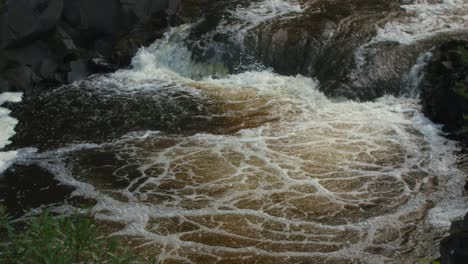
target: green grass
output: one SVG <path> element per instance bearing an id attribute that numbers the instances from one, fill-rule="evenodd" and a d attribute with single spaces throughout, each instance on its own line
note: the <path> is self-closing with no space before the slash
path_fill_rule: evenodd
<path id="1" fill-rule="evenodd" d="M 86 263 L 99 263 L 120 264 L 143 263 L 156 263 L 153 261 L 147 261 L 137 255 L 126 247 L 122 246 L 116 238 L 98 238 L 99 234 L 103 234 L 92 215 L 75 213 L 70 216 L 53 216 L 47 212 L 35 217 L 28 221 L 24 227 L 19 230 L 11 225 L 10 220 L 4 209 L 0 207 L 0 234 L 2 238 L 0 241 L 0 262 L 5 264 L 12 263 L 30 264 L 34 263 L 55 264 Z"/>

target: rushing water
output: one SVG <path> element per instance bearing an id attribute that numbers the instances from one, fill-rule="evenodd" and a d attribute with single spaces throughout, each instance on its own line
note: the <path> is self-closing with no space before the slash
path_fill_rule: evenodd
<path id="1" fill-rule="evenodd" d="M 10 138 L 14 133 L 14 128 L 18 121 L 8 115 L 12 112 L 6 108 L 0 107 L 0 150 L 6 146 L 11 143 Z M 4 172 L 13 162 L 17 155 L 16 151 L 2 152 L 0 151 L 0 174 Z M 22 95 L 19 93 L 2 93 L 0 96 L 0 106 L 8 102 L 19 103 L 21 100 Z"/>
<path id="2" fill-rule="evenodd" d="M 126 224 L 117 234 L 137 237 L 143 240 L 142 251 L 155 256 L 163 263 L 414 263 L 424 257 L 437 255 L 437 245 L 434 241 L 444 234 L 452 219 L 463 214 L 467 203 L 462 197 L 465 174 L 455 167 L 457 146 L 442 136 L 440 129 L 421 114 L 418 99 L 386 96 L 372 102 L 361 103 L 350 101 L 329 99 L 318 90 L 319 83 L 311 78 L 300 76 L 282 76 L 267 70 L 251 71 L 230 75 L 222 64 L 205 64 L 191 61 L 191 51 L 183 44 L 191 26 L 182 26 L 174 29 L 150 47 L 141 49 L 133 60 L 133 69 L 95 78 L 83 83 L 93 88 L 86 92 L 91 99 L 93 93 L 105 97 L 136 98 L 143 93 L 150 98 L 144 102 L 155 104 L 162 121 L 174 119 L 174 113 L 163 101 L 177 103 L 176 96 L 189 97 L 199 102 L 193 109 L 180 106 L 179 115 L 192 111 L 183 122 L 198 121 L 199 131 L 187 133 L 183 128 L 169 132 L 157 131 L 134 131 L 101 144 L 91 141 L 44 152 L 21 151 L 17 163 L 37 164 L 49 170 L 62 182 L 77 187 L 75 194 L 96 199 L 98 203 L 94 208 L 99 218 Z M 236 12 L 253 23 L 301 11 L 300 6 L 282 1 L 259 1 L 254 9 L 238 8 Z M 419 70 L 417 66 L 407 77 L 408 82 L 417 82 Z M 236 33 L 248 28 L 249 23 L 241 22 Z M 57 90 L 63 92 L 82 88 L 78 85 Z M 135 120 L 154 113 L 150 112 L 134 115 Z"/>
<path id="3" fill-rule="evenodd" d="M 403 44 L 410 44 L 422 39 L 444 32 L 451 32 L 459 30 L 465 30 L 468 26 L 468 1 L 464 0 L 441 0 L 437 1 L 425 0 L 413 0 L 401 6 L 405 12 L 405 16 L 397 19 L 386 24 L 383 28 L 379 28 L 378 33 L 373 41 L 394 41 Z"/>

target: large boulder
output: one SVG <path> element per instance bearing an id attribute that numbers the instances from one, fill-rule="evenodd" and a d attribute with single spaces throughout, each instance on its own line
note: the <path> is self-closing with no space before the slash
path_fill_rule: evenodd
<path id="1" fill-rule="evenodd" d="M 180 0 L 155 0 L 157 1 L 151 0 L 120 0 L 123 10 L 128 13 L 136 17 L 141 21 L 148 20 L 155 13 L 165 10 L 167 10 L 169 14 L 175 13 L 177 5 Z"/>
<path id="2" fill-rule="evenodd" d="M 444 130 L 466 141 L 467 137 L 465 131 L 467 124 L 466 118 L 468 113 L 468 41 L 450 41 L 436 48 L 433 52 L 433 57 L 428 66 L 421 84 L 422 93 L 421 96 L 423 107 L 423 112 L 435 122 L 439 123 L 444 125 Z"/>
<path id="3" fill-rule="evenodd" d="M 5 2 L 0 0 L 0 92 L 5 91 L 17 90 L 31 92 L 35 86 L 48 87 L 64 84 L 86 78 L 89 74 L 113 71 L 119 67 L 126 67 L 140 47 L 151 44 L 155 39 L 161 37 L 168 24 L 167 17 L 175 14 L 180 0 L 66 0 L 11 0 Z"/>
<path id="4" fill-rule="evenodd" d="M 93 0 L 76 0 L 74 1 L 65 1 L 65 5 L 63 14 L 65 21 L 71 25 L 80 29 L 95 33 L 96 34 L 116 34 L 122 28 L 122 19 L 121 21 L 122 13 L 121 6 L 119 0 L 101 0 L 97 1 Z"/>
<path id="5" fill-rule="evenodd" d="M 0 41 L 0 48 L 10 47 L 14 45 L 19 45 L 26 42 L 42 33 L 53 30 L 62 16 L 63 0 L 15 0 L 13 1 L 7 1 L 3 11 L 4 12 L 0 12 L 0 26 L 2 34 Z"/>
<path id="6" fill-rule="evenodd" d="M 6 70 L 3 75 L 7 81 L 8 79 L 9 85 L 3 88 L 6 90 L 13 91 L 22 91 L 30 94 L 32 88 L 41 80 L 36 74 L 31 67 L 24 65 L 15 65 L 10 68 Z"/>
<path id="7" fill-rule="evenodd" d="M 71 25 L 86 31 L 90 34 L 101 35 L 99 34 L 117 35 L 127 31 L 135 24 L 149 20 L 153 14 L 163 11 L 168 10 L 169 13 L 173 13 L 176 7 L 178 1 L 160 0 L 102 0 L 98 1 L 92 0 L 77 0 L 73 1 L 65 1 L 64 16 L 65 21 Z"/>
<path id="8" fill-rule="evenodd" d="M 443 239 L 441 243 L 440 249 L 441 255 L 441 264 L 465 264 L 468 259 L 468 213 L 463 220 L 458 221 L 454 221 L 451 226 L 450 236 Z"/>

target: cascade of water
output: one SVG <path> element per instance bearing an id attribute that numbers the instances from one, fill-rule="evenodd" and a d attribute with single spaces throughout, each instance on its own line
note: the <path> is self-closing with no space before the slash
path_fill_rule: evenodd
<path id="1" fill-rule="evenodd" d="M 95 211 L 100 219 L 118 222 L 126 226 L 115 234 L 144 237 L 150 254 L 157 255 L 160 261 L 183 263 L 239 263 L 239 258 L 248 263 L 355 263 L 414 262 L 437 251 L 431 241 L 440 235 L 438 227 L 444 232 L 450 219 L 460 216 L 467 201 L 462 196 L 464 173 L 455 166 L 457 145 L 443 137 L 440 128 L 422 115 L 413 88 L 417 84 L 421 67 L 427 61 L 423 57 L 407 78 L 409 98 L 385 96 L 373 102 L 335 101 L 328 98 L 317 89 L 319 82 L 312 78 L 301 76 L 282 76 L 269 70 L 251 71 L 229 75 L 224 65 L 193 62 L 191 50 L 184 44 L 192 26 L 182 26 L 174 29 L 150 47 L 141 49 L 132 61 L 133 68 L 88 81 L 94 92 L 104 97 L 134 97 L 143 91 L 166 91 L 182 90 L 202 103 L 182 111 L 196 111 L 201 105 L 209 110 L 202 112 L 204 121 L 215 128 L 196 133 L 149 131 L 135 131 L 100 144 L 79 144 L 45 152 L 24 154 L 18 163 L 35 163 L 49 170 L 62 182 L 77 187 L 75 194 L 96 199 Z M 240 42 L 249 29 L 270 19 L 301 12 L 301 8 L 295 1 L 255 1 L 250 8 L 238 8 L 230 14 L 239 21 L 232 35 Z M 174 114 L 169 107 L 157 107 L 163 120 Z M 161 98 L 150 103 L 160 104 Z"/>

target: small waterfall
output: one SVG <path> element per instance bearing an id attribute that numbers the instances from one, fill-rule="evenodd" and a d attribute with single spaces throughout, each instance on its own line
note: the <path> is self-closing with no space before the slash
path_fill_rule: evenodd
<path id="1" fill-rule="evenodd" d="M 409 72 L 405 73 L 402 77 L 401 90 L 401 95 L 405 97 L 414 98 L 420 98 L 420 86 L 421 82 L 424 78 L 425 70 L 428 64 L 432 57 L 432 53 L 428 52 L 419 57 L 415 65 L 411 68 Z"/>
<path id="2" fill-rule="evenodd" d="M 186 46 L 184 42 L 190 32 L 193 25 L 184 25 L 177 28 L 173 28 L 170 32 L 166 33 L 163 39 L 156 41 L 154 44 L 147 48 L 142 48 L 132 60 L 132 65 L 135 71 L 140 72 L 145 72 L 149 75 L 154 75 L 162 72 L 161 70 L 172 71 L 182 76 L 194 79 L 200 79 L 206 76 L 219 76 L 226 75 L 228 71 L 226 67 L 221 62 L 217 63 L 197 63 L 192 61 L 192 53 Z"/>

